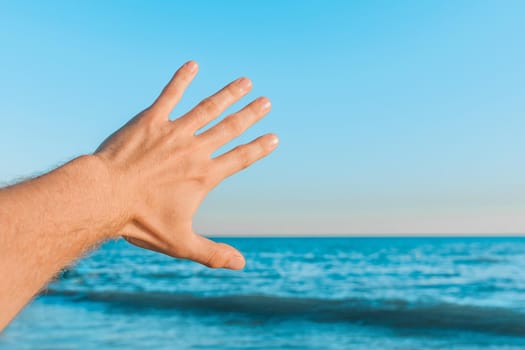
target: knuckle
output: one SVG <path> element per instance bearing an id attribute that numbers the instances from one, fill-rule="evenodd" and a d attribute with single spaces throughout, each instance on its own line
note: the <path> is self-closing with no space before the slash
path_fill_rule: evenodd
<path id="1" fill-rule="evenodd" d="M 191 73 L 185 70 L 183 71 L 179 71 L 177 75 L 176 73 L 176 78 L 175 80 L 184 84 L 185 85 L 186 85 L 190 82 L 192 75 Z"/>
<path id="2" fill-rule="evenodd" d="M 222 95 L 223 99 L 228 100 L 226 101 L 231 101 L 237 98 L 238 94 L 239 96 L 238 88 L 235 87 L 234 84 L 232 84 L 223 89 L 220 94 Z"/>
<path id="3" fill-rule="evenodd" d="M 223 262 L 221 258 L 217 249 L 212 249 L 207 256 L 204 262 L 204 265 L 211 268 L 218 268 L 223 266 Z"/>
<path id="4" fill-rule="evenodd" d="M 202 105 L 204 112 L 210 114 L 216 114 L 220 112 L 221 108 L 220 104 L 218 100 L 218 99 L 213 96 L 211 96 L 203 100 Z"/>
<path id="5" fill-rule="evenodd" d="M 195 128 L 199 128 L 205 124 L 207 123 L 208 117 L 208 112 L 207 112 L 205 107 L 201 104 L 194 109 L 189 113 L 188 118 L 190 122 L 191 127 Z"/>
<path id="6" fill-rule="evenodd" d="M 253 151 L 254 154 L 259 155 L 264 152 L 265 148 L 264 146 L 265 144 L 261 138 L 259 138 L 259 139 L 251 143 L 250 146 L 252 147 Z"/>
<path id="7" fill-rule="evenodd" d="M 192 117 L 193 123 L 195 127 L 199 127 L 204 124 L 206 123 L 207 117 L 206 111 L 200 108 L 197 108 L 194 112 Z"/>
<path id="8" fill-rule="evenodd" d="M 262 113 L 260 104 L 257 100 L 256 102 L 252 103 L 247 106 L 247 112 L 254 116 L 258 116 Z"/>
<path id="9" fill-rule="evenodd" d="M 241 120 L 237 117 L 233 115 L 224 119 L 223 124 L 224 122 L 224 128 L 227 133 L 235 135 L 240 135 L 243 131 L 243 126 Z"/>
<path id="10" fill-rule="evenodd" d="M 247 167 L 251 164 L 251 151 L 249 146 L 245 145 L 241 145 L 238 149 L 238 159 L 240 164 L 243 169 Z"/>

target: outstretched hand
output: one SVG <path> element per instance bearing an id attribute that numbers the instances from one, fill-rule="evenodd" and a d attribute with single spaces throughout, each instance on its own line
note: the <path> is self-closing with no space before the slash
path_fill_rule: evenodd
<path id="1" fill-rule="evenodd" d="M 102 143 L 95 153 L 107 166 L 117 196 L 122 199 L 120 216 L 122 224 L 119 234 L 135 245 L 179 258 L 190 259 L 210 267 L 218 268 L 243 269 L 245 262 L 242 254 L 229 245 L 214 242 L 194 232 L 192 225 L 192 219 L 198 207 L 207 194 L 225 178 L 243 169 L 272 152 L 278 144 L 278 138 L 272 134 L 267 134 L 216 157 L 210 157 L 216 150 L 238 136 L 269 112 L 271 105 L 267 98 L 259 97 L 238 111 L 226 117 L 216 125 L 197 135 L 196 132 L 218 117 L 229 107 L 249 92 L 252 85 L 250 79 L 242 78 L 234 81 L 212 96 L 205 99 L 187 113 L 172 121 L 168 117 L 199 70 L 195 61 L 189 61 L 180 68 L 152 105 L 136 116 Z"/>

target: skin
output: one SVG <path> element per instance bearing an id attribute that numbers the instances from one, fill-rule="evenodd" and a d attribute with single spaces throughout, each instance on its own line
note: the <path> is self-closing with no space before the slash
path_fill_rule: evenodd
<path id="1" fill-rule="evenodd" d="M 269 112 L 271 107 L 268 98 L 258 98 L 205 131 L 196 135 L 199 130 L 218 117 L 229 107 L 249 92 L 252 85 L 248 78 L 237 79 L 212 96 L 205 99 L 187 113 L 172 121 L 168 117 L 199 70 L 197 63 L 190 60 L 179 69 L 154 103 L 105 140 L 93 154 L 81 156 L 42 176 L 0 190 L 0 325 L 1 331 L 29 301 L 62 269 L 87 252 L 106 240 L 123 237 L 132 244 L 178 258 L 189 259 L 213 268 L 243 269 L 245 260 L 241 253 L 231 246 L 214 242 L 194 232 L 192 225 L 193 216 L 205 196 L 224 179 L 247 167 L 272 152 L 279 142 L 275 134 L 267 134 L 216 157 L 210 157 L 216 150 L 238 136 Z"/>

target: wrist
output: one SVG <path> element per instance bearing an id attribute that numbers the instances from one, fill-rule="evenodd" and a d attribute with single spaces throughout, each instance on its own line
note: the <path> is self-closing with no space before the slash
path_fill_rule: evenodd
<path id="1" fill-rule="evenodd" d="M 117 172 L 113 170 L 106 160 L 94 154 L 80 156 L 73 160 L 70 164 L 78 170 L 79 183 L 83 185 L 88 193 L 84 196 L 90 199 L 90 204 L 93 220 L 97 221 L 100 225 L 98 234 L 100 239 L 109 239 L 118 237 L 119 232 L 126 224 L 130 219 L 127 207 L 129 202 L 126 198 L 125 191 L 121 190 L 122 184 L 118 176 Z"/>

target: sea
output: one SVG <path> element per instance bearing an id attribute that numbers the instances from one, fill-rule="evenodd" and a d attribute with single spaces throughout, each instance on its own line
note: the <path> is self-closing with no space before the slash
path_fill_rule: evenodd
<path id="1" fill-rule="evenodd" d="M 306 238 L 302 237 L 215 238 L 215 240 L 232 244 L 246 255 L 247 265 L 243 271 L 210 269 L 192 262 L 172 258 L 135 247 L 122 240 L 110 241 L 62 272 L 12 323 L 0 336 L 0 349 L 245 349 L 525 349 L 525 238 L 499 237 L 373 237 Z"/>

